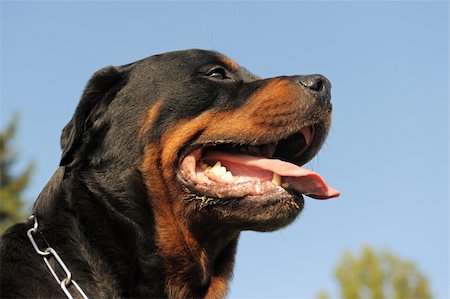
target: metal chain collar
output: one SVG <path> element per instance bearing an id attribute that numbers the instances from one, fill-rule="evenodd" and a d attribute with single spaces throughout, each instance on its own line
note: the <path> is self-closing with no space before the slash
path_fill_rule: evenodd
<path id="1" fill-rule="evenodd" d="M 38 223 L 37 218 L 33 215 L 29 216 L 29 221 L 34 220 L 34 226 L 27 231 L 27 235 L 32 245 L 35 250 L 43 259 L 48 268 L 55 279 L 67 297 L 67 298 L 72 299 L 74 298 L 67 288 L 73 285 L 80 295 L 85 299 L 89 299 L 87 296 L 77 283 L 73 279 L 71 273 L 56 251 L 51 247 L 47 243 L 48 247 L 44 250 L 40 250 L 36 242 L 35 241 L 34 237 L 38 232 Z M 57 276 L 56 271 L 49 262 L 49 258 L 53 257 L 64 271 L 66 277 L 62 280 Z"/>

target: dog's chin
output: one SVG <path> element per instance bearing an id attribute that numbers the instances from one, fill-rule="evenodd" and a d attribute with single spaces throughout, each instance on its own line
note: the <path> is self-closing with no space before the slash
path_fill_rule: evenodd
<path id="1" fill-rule="evenodd" d="M 294 221 L 301 212 L 304 205 L 304 201 L 301 194 L 293 194 L 286 192 L 275 193 L 256 196 L 248 196 L 243 198 L 232 200 L 231 204 L 225 204 L 217 209 L 220 216 L 220 222 L 240 230 L 269 231 L 273 231 L 285 227 Z"/>
<path id="2" fill-rule="evenodd" d="M 254 183 L 259 192 L 252 195 L 241 193 L 249 190 L 245 183 L 241 186 L 228 186 L 200 185 L 195 186 L 185 181 L 181 175 L 179 175 L 179 181 L 182 185 L 187 199 L 187 204 L 195 214 L 194 218 L 201 222 L 213 223 L 224 228 L 237 230 L 272 231 L 279 229 L 292 223 L 301 212 L 304 206 L 304 200 L 302 195 L 294 190 L 286 190 L 269 182 L 264 182 Z"/>

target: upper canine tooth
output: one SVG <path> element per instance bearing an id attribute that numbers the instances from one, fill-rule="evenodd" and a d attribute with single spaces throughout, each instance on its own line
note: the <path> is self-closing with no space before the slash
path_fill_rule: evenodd
<path id="1" fill-rule="evenodd" d="M 308 126 L 301 129 L 301 133 L 302 133 L 305 139 L 306 143 L 306 145 L 310 145 L 312 143 L 313 135 L 313 128 L 312 126 Z"/>
<path id="2" fill-rule="evenodd" d="M 275 173 L 273 173 L 273 177 L 271 183 L 272 183 L 278 186 L 281 186 L 281 181 L 282 183 L 281 176 Z"/>

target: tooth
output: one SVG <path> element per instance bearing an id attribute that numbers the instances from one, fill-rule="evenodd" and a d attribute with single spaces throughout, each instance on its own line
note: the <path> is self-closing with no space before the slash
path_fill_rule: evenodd
<path id="1" fill-rule="evenodd" d="M 221 162 L 219 161 L 217 161 L 215 165 L 212 167 L 210 171 L 215 174 L 215 175 L 219 177 L 223 177 L 226 174 L 227 170 L 224 166 L 221 166 Z"/>
<path id="2" fill-rule="evenodd" d="M 227 171 L 225 167 L 221 167 L 216 170 L 216 174 L 221 177 L 222 177 L 226 174 L 226 170 Z"/>
<path id="3" fill-rule="evenodd" d="M 277 144 L 275 141 L 274 143 L 270 143 L 264 146 L 263 151 L 264 155 L 267 157 L 273 157 L 274 154 L 276 150 Z"/>
<path id="4" fill-rule="evenodd" d="M 278 186 L 281 186 L 281 179 L 280 175 L 279 175 L 275 173 L 273 173 L 273 177 L 271 183 L 272 183 Z"/>
<path id="5" fill-rule="evenodd" d="M 306 145 L 310 145 L 312 141 L 313 137 L 313 130 L 312 126 L 308 126 L 301 129 L 301 133 L 302 133 L 305 139 L 306 143 Z"/>
<path id="6" fill-rule="evenodd" d="M 230 171 L 226 171 L 226 173 L 221 177 L 227 181 L 233 181 L 233 176 L 231 172 Z"/>
<path id="7" fill-rule="evenodd" d="M 244 181 L 246 180 L 242 177 L 238 177 L 238 178 L 235 183 L 237 184 L 242 183 L 246 182 Z"/>

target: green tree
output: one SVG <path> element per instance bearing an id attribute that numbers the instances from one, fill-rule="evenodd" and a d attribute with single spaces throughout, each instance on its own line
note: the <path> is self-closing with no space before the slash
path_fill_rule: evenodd
<path id="1" fill-rule="evenodd" d="M 345 252 L 335 271 L 335 276 L 339 284 L 342 299 L 431 299 L 432 297 L 427 279 L 417 268 L 412 262 L 404 260 L 387 251 L 378 252 L 367 246 L 362 249 L 361 255 L 356 257 L 350 252 Z M 316 298 L 328 298 L 327 293 L 321 292 Z"/>
<path id="2" fill-rule="evenodd" d="M 18 117 L 16 114 L 5 129 L 0 132 L 0 233 L 2 233 L 9 227 L 18 221 L 22 221 L 25 217 L 23 209 L 24 202 L 22 196 L 22 194 L 29 182 L 34 167 L 34 163 L 29 163 L 21 173 L 17 175 L 12 174 L 12 168 L 15 162 L 17 162 L 17 152 L 12 148 L 11 143 L 16 135 L 18 121 Z"/>

